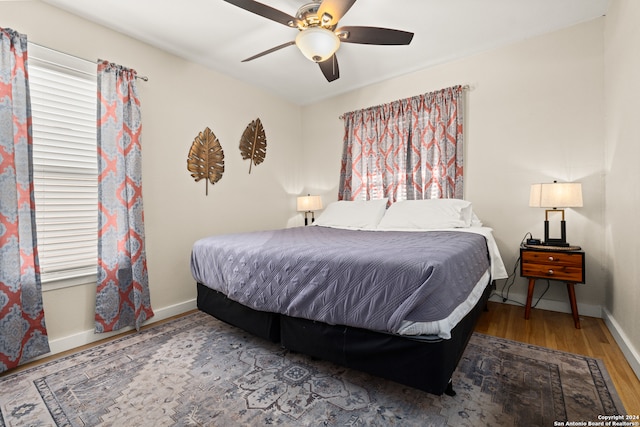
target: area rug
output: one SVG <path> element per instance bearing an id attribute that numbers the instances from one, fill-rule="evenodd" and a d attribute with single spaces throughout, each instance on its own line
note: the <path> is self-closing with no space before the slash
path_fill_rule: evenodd
<path id="1" fill-rule="evenodd" d="M 585 422 L 598 420 L 598 415 L 616 415 L 625 413 L 604 367 L 598 360 L 478 334 L 473 335 L 453 378 L 456 396 L 437 396 L 285 350 L 278 345 L 253 337 L 206 314 L 197 312 L 116 340 L 0 378 L 0 426 L 264 426 L 549 426 L 566 421 Z"/>

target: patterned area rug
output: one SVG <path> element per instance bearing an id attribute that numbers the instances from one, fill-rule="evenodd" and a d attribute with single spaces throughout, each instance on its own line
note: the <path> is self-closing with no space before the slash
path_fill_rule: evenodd
<path id="1" fill-rule="evenodd" d="M 551 426 L 556 421 L 595 421 L 599 415 L 612 415 L 625 413 L 605 370 L 598 360 L 474 333 L 453 379 L 457 396 L 435 396 L 385 380 L 283 350 L 280 346 L 252 337 L 205 314 L 198 312 L 117 340 L 16 373 L 0 377 L 0 426 L 240 426 L 255 425 L 308 426 Z"/>

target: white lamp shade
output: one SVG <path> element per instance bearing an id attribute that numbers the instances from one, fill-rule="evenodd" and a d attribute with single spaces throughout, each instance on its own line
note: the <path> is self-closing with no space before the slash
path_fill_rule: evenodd
<path id="1" fill-rule="evenodd" d="M 297 211 L 305 212 L 310 211 L 314 211 L 322 209 L 322 200 L 320 196 L 315 195 L 315 196 L 308 195 L 306 196 L 302 196 L 297 198 Z"/>
<path id="2" fill-rule="evenodd" d="M 583 207 L 581 183 L 543 183 L 541 184 L 535 184 L 531 185 L 529 207 L 551 208 L 560 208 Z"/>
<path id="3" fill-rule="evenodd" d="M 300 31 L 295 40 L 296 44 L 305 57 L 315 62 L 322 62 L 330 58 L 338 49 L 340 45 L 340 40 L 333 32 L 327 29 L 319 27 L 311 27 L 304 30 Z"/>

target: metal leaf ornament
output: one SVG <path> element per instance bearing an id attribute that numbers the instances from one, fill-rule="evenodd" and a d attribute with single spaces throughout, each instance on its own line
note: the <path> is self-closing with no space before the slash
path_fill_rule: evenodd
<path id="1" fill-rule="evenodd" d="M 194 140 L 190 149 L 187 161 L 187 167 L 196 182 L 205 179 L 206 185 L 206 195 L 208 195 L 208 183 L 214 184 L 220 180 L 224 172 L 224 153 L 219 141 L 210 129 L 207 127 L 204 131 L 200 133 Z"/>
<path id="2" fill-rule="evenodd" d="M 239 147 L 242 155 L 243 160 L 250 159 L 250 164 L 249 173 L 250 175 L 252 165 L 258 165 L 263 162 L 266 156 L 267 141 L 264 129 L 259 118 L 250 123 L 242 134 Z"/>

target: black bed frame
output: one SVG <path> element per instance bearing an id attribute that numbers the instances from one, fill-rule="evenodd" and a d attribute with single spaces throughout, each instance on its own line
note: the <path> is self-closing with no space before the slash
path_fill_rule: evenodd
<path id="1" fill-rule="evenodd" d="M 325 323 L 254 310 L 229 299 L 224 294 L 197 283 L 197 305 L 199 309 L 223 321 L 262 338 L 281 344 L 284 348 L 384 378 L 437 395 L 445 394 L 454 395 L 451 378 L 471 336 L 478 319 L 484 309 L 491 292 L 491 284 L 487 286 L 482 297 L 474 307 L 452 330 L 450 340 L 427 341 L 340 325 L 329 325 Z"/>

